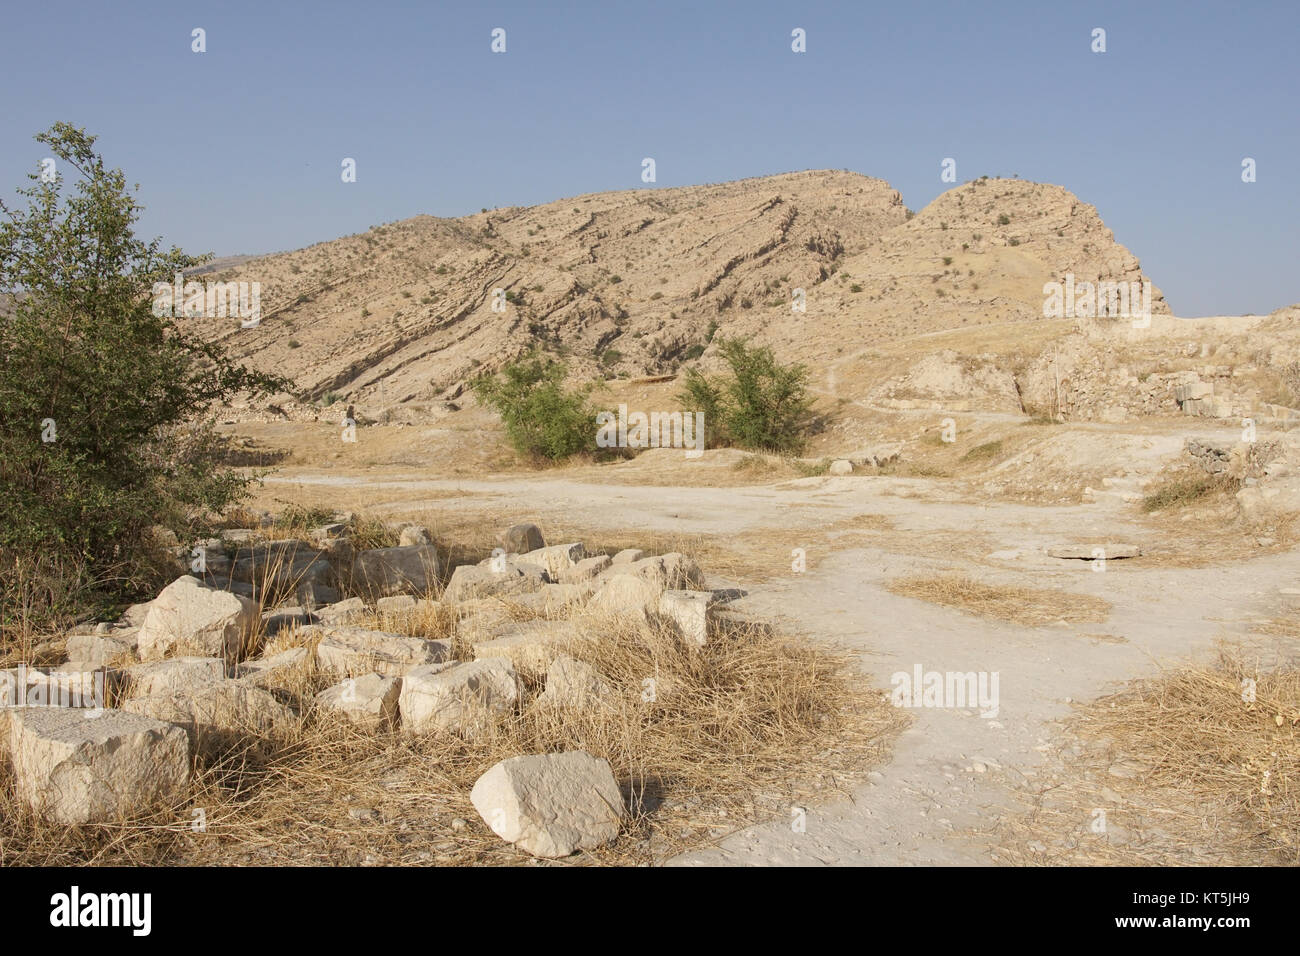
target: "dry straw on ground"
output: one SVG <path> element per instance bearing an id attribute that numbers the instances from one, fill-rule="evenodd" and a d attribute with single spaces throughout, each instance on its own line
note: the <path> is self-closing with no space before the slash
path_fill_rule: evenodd
<path id="1" fill-rule="evenodd" d="M 887 588 L 894 593 L 956 609 L 968 613 L 1025 626 L 1039 626 L 1058 623 L 1097 623 L 1107 620 L 1111 604 L 1094 596 L 1049 589 L 990 584 L 957 572 L 931 575 L 918 575 L 889 581 Z"/>
<path id="2" fill-rule="evenodd" d="M 1046 779 L 1029 798 L 1029 810 L 1005 823 L 1001 837 L 1013 863 L 1162 865 L 1300 865 L 1300 671 L 1293 666 L 1263 672 L 1247 664 L 1239 650 L 1224 651 L 1216 664 L 1174 669 L 1080 708 L 1069 728 L 1071 741 L 1059 779 Z M 1105 832 L 1095 828 L 1098 809 L 1105 812 Z"/>

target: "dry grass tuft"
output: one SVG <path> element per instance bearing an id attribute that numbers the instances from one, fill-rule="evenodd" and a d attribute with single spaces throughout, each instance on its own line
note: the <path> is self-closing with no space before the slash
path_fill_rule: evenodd
<path id="1" fill-rule="evenodd" d="M 1075 623 L 1100 623 L 1108 618 L 1111 605 L 1104 600 L 1093 596 L 1057 590 L 988 584 L 968 575 L 949 573 L 933 575 L 920 575 L 892 580 L 886 586 L 891 592 L 981 616 L 1024 626 L 1041 626 L 1060 622 Z"/>
<path id="2" fill-rule="evenodd" d="M 1024 815 L 1009 822 L 1007 844 L 1015 855 L 1033 842 L 1033 851 L 1019 862 L 1144 864 L 1295 865 L 1300 862 L 1300 671 L 1291 666 L 1262 672 L 1244 662 L 1239 651 L 1225 651 L 1212 666 L 1189 666 L 1133 683 L 1120 693 L 1089 703 L 1071 722 L 1070 730 L 1082 745 L 1063 767 L 1063 781 L 1048 780 Z M 1088 826 L 1098 808 L 1106 812 L 1106 833 L 1098 833 Z"/>

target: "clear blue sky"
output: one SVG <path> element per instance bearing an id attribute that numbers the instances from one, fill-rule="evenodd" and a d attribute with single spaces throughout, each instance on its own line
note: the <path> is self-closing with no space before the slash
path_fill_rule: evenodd
<path id="1" fill-rule="evenodd" d="M 452 217 L 494 206 L 533 204 L 592 191 L 641 187 L 640 159 L 656 158 L 659 188 L 815 168 L 849 169 L 888 180 L 916 210 L 941 193 L 940 160 L 955 157 L 959 182 L 988 173 L 1061 184 L 1092 204 L 1163 289 L 1177 314 L 1262 313 L 1300 300 L 1299 4 L 1293 1 L 1210 3 L 746 2 L 439 3 L 435 2 L 96 2 L 6 4 L 1 37 L 0 185 L 7 198 L 44 154 L 30 136 L 61 119 L 97 133 L 106 159 L 141 185 L 145 231 L 194 252 L 247 253 L 295 248 L 421 213 Z M 1092 28 L 1106 28 L 1108 53 L 1090 52 Z M 342 158 L 357 159 L 358 182 L 340 182 Z M 1240 161 L 1254 157 L 1259 181 L 1242 184 Z M 507 30 L 507 53 L 489 51 L 494 27 Z M 190 52 L 194 27 L 206 29 L 207 53 Z M 792 53 L 790 32 L 807 30 L 807 53 Z"/>

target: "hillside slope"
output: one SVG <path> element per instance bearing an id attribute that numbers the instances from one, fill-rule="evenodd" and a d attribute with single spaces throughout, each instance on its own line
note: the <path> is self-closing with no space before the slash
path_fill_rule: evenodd
<path id="1" fill-rule="evenodd" d="M 1094 208 L 1060 187 L 1012 180 L 979 180 L 948 191 L 914 216 L 888 183 L 849 172 L 811 171 L 713 185 L 592 194 L 538 206 L 495 210 L 455 220 L 421 216 L 292 252 L 240 262 L 203 279 L 261 282 L 263 322 L 250 330 L 229 319 L 184 320 L 202 334 L 225 339 L 237 357 L 293 378 L 299 402 L 315 402 L 333 393 L 371 409 L 455 397 L 467 379 L 537 345 L 567 356 L 576 375 L 667 374 L 691 359 L 710 364 L 709 340 L 715 331 L 772 344 L 784 358 L 817 365 L 884 340 L 985 324 L 1042 321 L 1043 284 L 1073 273 L 1078 280 L 1145 280 L 1139 264 L 1102 223 Z M 804 290 L 806 311 L 791 311 L 796 288 Z M 492 309 L 497 288 L 507 295 L 504 312 Z M 1156 313 L 1169 312 L 1157 290 L 1152 297 Z"/>

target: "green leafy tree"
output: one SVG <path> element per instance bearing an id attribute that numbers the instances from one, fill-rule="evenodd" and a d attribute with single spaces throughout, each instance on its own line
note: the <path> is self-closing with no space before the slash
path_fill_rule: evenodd
<path id="1" fill-rule="evenodd" d="M 480 377 L 472 386 L 479 400 L 500 413 L 510 444 L 521 454 L 540 459 L 558 461 L 577 454 L 595 451 L 595 414 L 589 400 L 593 385 L 568 391 L 564 385 L 566 370 L 562 363 L 531 353 L 505 366 L 498 375 Z"/>
<path id="2" fill-rule="evenodd" d="M 121 171 L 107 168 L 94 149 L 95 137 L 61 122 L 35 138 L 53 154 L 57 175 L 31 173 L 32 186 L 18 190 L 28 207 L 14 210 L 0 201 L 0 477 L 0 577 L 33 554 L 45 561 L 67 559 L 84 568 L 101 585 L 111 573 L 117 584 L 142 584 L 133 571 L 155 526 L 163 525 L 183 537 L 202 516 L 221 511 L 246 493 L 246 479 L 220 466 L 222 444 L 204 417 L 215 405 L 233 396 L 284 388 L 285 381 L 234 364 L 217 344 L 185 336 L 170 316 L 155 317 L 151 294 L 154 283 L 171 283 L 178 272 L 207 260 L 137 238 L 133 230 L 141 211 Z M 64 172 L 76 175 L 69 189 Z"/>
<path id="3" fill-rule="evenodd" d="M 748 347 L 741 339 L 719 339 L 718 348 L 730 374 L 710 377 L 693 368 L 686 372 L 680 397 L 692 411 L 701 411 L 705 414 L 706 433 L 714 445 L 729 445 L 794 455 L 802 450 L 813 422 L 812 401 L 807 392 L 808 370 L 803 364 L 781 365 L 768 347 Z"/>

